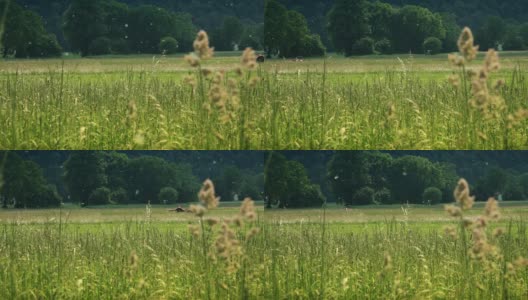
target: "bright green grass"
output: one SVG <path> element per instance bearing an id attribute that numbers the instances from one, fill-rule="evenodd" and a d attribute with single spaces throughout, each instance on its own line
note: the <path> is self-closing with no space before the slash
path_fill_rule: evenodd
<path id="1" fill-rule="evenodd" d="M 5 210 L 0 213 L 0 299 L 238 299 L 264 292 L 248 280 L 258 275 L 258 268 L 248 268 L 258 265 L 250 261 L 262 257 L 263 239 L 244 240 L 250 227 L 247 223 L 235 232 L 242 243 L 243 255 L 235 258 L 242 264 L 237 272 L 229 272 L 222 259 L 218 257 L 216 261 L 205 255 L 214 250 L 211 246 L 219 231 L 219 224 L 210 229 L 206 225 L 205 248 L 200 237 L 192 237 L 189 233 L 188 224 L 199 224 L 199 218 L 187 213 L 169 213 L 166 206 L 153 206 L 148 216 L 145 206 L 82 208 L 67 206 L 61 210 Z M 223 203 L 218 209 L 210 211 L 207 216 L 223 219 L 237 216 L 239 203 Z M 262 214 L 262 205 L 256 210 Z M 240 282 L 241 277 L 249 281 Z"/>
<path id="2" fill-rule="evenodd" d="M 347 211 L 343 208 L 331 206 L 325 211 L 321 209 L 286 210 L 266 210 L 265 219 L 271 223 L 266 223 L 267 252 L 271 254 L 271 278 L 273 293 L 275 299 L 432 299 L 524 299 L 528 294 L 528 268 L 518 268 L 512 276 L 504 276 L 506 264 L 522 256 L 527 257 L 528 241 L 526 217 L 528 213 L 526 202 L 501 202 L 503 220 L 489 225 L 489 242 L 497 246 L 501 256 L 491 259 L 486 264 L 469 258 L 467 250 L 471 247 L 471 241 L 465 244 L 460 236 L 455 240 L 445 235 L 443 229 L 449 225 L 457 225 L 456 220 L 447 217 L 441 206 L 403 206 L 361 207 Z M 483 203 L 479 203 L 467 214 L 471 219 L 482 213 Z M 504 227 L 507 233 L 499 237 L 493 237 L 492 230 L 498 227 Z M 391 268 L 385 268 L 387 255 L 391 258 Z"/>
<path id="3" fill-rule="evenodd" d="M 490 242 L 498 245 L 505 260 L 497 259 L 486 271 L 481 263 L 470 261 L 465 268 L 464 249 L 460 240 L 454 240 L 444 235 L 442 228 L 451 223 L 440 207 L 407 206 L 407 218 L 398 218 L 404 214 L 400 206 L 364 207 L 347 212 L 336 206 L 328 208 L 324 224 L 322 209 L 298 210 L 261 210 L 256 225 L 262 230 L 256 237 L 243 245 L 245 257 L 238 272 L 230 273 L 223 264 L 204 259 L 202 239 L 189 235 L 187 224 L 199 224 L 195 216 L 179 218 L 177 214 L 169 214 L 165 207 L 154 206 L 149 221 L 142 206 L 86 209 L 67 207 L 62 210 L 2 211 L 0 217 L 4 222 L 0 226 L 0 299 L 207 299 L 207 294 L 212 299 L 505 299 L 522 299 L 527 296 L 527 269 L 519 269 L 516 274 L 505 279 L 502 273 L 504 263 L 528 254 L 527 224 L 523 221 L 528 213 L 526 203 L 503 203 L 504 221 L 492 225 L 506 227 L 506 234 L 499 238 L 490 237 Z M 229 217 L 237 214 L 237 206 L 231 205 L 209 213 L 218 217 Z M 384 269 L 384 255 L 392 257 L 392 269 Z M 206 240 L 208 245 L 217 233 L 215 228 Z M 355 215 L 362 214 L 362 219 L 343 221 Z M 475 216 L 482 208 L 481 204 L 470 213 Z M 242 229 L 237 237 L 242 240 L 247 229 Z M 114 216 L 109 219 L 98 219 L 100 214 Z M 137 254 L 137 263 L 130 258 Z"/>
<path id="4" fill-rule="evenodd" d="M 240 107 L 231 123 L 220 124 L 216 115 L 206 113 L 203 106 L 207 101 L 208 80 L 203 83 L 204 92 L 182 83 L 184 76 L 194 74 L 180 56 L 155 59 L 148 57 L 72 58 L 62 62 L 58 60 L 17 60 L 4 62 L 0 66 L 0 149 L 252 149 L 458 149 L 528 149 L 528 122 L 524 121 L 510 130 L 505 120 L 508 115 L 528 106 L 528 80 L 525 76 L 528 56 L 523 53 L 505 53 L 500 73 L 493 74 L 493 79 L 504 78 L 507 84 L 500 92 L 508 106 L 495 121 L 486 121 L 469 107 L 463 90 L 455 88 L 447 82 L 447 76 L 454 72 L 444 55 L 403 57 L 401 61 L 395 56 L 353 58 L 331 57 L 326 60 L 326 74 L 323 59 L 311 59 L 301 62 L 269 60 L 252 73 L 262 79 L 255 87 L 246 86 L 247 77 L 240 78 Z M 203 66 L 212 70 L 232 69 L 238 65 L 240 59 L 232 53 L 206 62 Z M 129 119 L 129 105 L 132 101 L 137 106 L 137 118 Z M 387 116 L 390 104 L 395 108 L 394 118 L 389 120 Z M 227 78 L 239 78 L 232 72 L 227 74 Z M 472 69 L 481 65 L 480 60 L 472 64 Z"/>

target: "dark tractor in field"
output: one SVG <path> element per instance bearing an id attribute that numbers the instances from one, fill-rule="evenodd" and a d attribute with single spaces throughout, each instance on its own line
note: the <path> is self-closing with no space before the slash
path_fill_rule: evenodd
<path id="1" fill-rule="evenodd" d="M 178 208 L 172 209 L 167 210 L 170 212 L 182 213 L 180 212 L 188 212 L 188 210 L 183 208 L 180 206 L 176 207 Z"/>

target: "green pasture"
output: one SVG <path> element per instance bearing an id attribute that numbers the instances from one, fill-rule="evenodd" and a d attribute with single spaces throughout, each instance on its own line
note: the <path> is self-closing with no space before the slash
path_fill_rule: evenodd
<path id="1" fill-rule="evenodd" d="M 0 72 L 0 149 L 200 149 L 231 150 L 304 149 L 436 149 L 480 149 L 528 149 L 527 121 L 523 119 L 513 125 L 508 119 L 527 107 L 528 83 L 525 75 L 528 55 L 521 53 L 503 53 L 500 72 L 491 74 L 489 82 L 490 93 L 504 98 L 504 108 L 496 110 L 494 119 L 487 118 L 468 103 L 471 98 L 470 81 L 455 87 L 448 82 L 449 75 L 463 76 L 462 71 L 449 65 L 446 55 L 430 56 L 372 56 L 357 58 L 344 58 L 331 55 L 326 59 L 309 59 L 301 62 L 271 59 L 252 71 L 246 70 L 240 76 L 235 72 L 241 63 L 237 53 L 221 54 L 203 64 L 202 68 L 212 71 L 227 70 L 219 84 L 230 102 L 215 103 L 212 92 L 214 85 L 213 75 L 206 76 L 186 64 L 181 56 L 169 57 L 113 57 L 54 60 L 15 60 L 1 62 Z M 483 61 L 481 53 L 478 61 L 472 63 L 467 69 L 478 69 Z M 504 79 L 506 85 L 494 90 L 494 81 Z M 189 75 L 194 85 L 183 83 Z M 227 113 L 229 119 L 221 121 Z"/>
<path id="2" fill-rule="evenodd" d="M 497 298 L 523 299 L 527 292 L 528 271 L 517 257 L 527 256 L 528 242 L 526 216 L 528 209 L 526 202 L 501 202 L 502 220 L 488 224 L 488 243 L 494 246 L 496 253 L 481 261 L 471 258 L 473 242 L 469 234 L 465 240 L 459 227 L 457 239 L 446 235 L 443 230 L 448 226 L 459 226 L 457 219 L 448 217 L 441 206 L 411 206 L 353 207 L 347 211 L 342 207 L 330 204 L 328 208 L 293 210 L 263 209 L 260 202 L 256 223 L 244 222 L 241 228 L 231 224 L 234 236 L 241 241 L 240 248 L 230 245 L 230 261 L 217 256 L 215 239 L 223 235 L 220 225 L 204 225 L 205 236 L 189 234 L 188 225 L 200 225 L 199 219 L 191 214 L 184 216 L 168 212 L 165 206 L 152 206 L 149 218 L 144 206 L 79 208 L 69 204 L 60 210 L 0 210 L 0 297 L 8 299 L 85 299 L 89 298 L 110 299 L 340 299 L 485 299 Z M 208 212 L 205 217 L 230 218 L 238 213 L 236 202 Z M 474 220 L 483 210 L 483 203 L 478 203 L 467 215 Z M 249 240 L 244 238 L 253 226 L 261 230 Z M 502 228 L 503 234 L 499 236 L 491 234 L 497 228 Z"/>

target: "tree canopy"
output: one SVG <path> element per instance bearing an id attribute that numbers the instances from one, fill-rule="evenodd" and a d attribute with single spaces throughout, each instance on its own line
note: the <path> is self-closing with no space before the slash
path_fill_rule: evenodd
<path id="1" fill-rule="evenodd" d="M 265 178 L 265 194 L 266 206 L 269 208 L 275 205 L 281 208 L 292 208 L 313 207 L 321 206 L 325 200 L 323 194 L 321 193 L 320 186 L 311 182 L 302 163 L 292 160 L 287 160 L 281 153 L 270 152 L 267 156 L 264 174 Z"/>
<path id="2" fill-rule="evenodd" d="M 1 40 L 2 56 L 12 55 L 18 58 L 37 57 L 59 56 L 62 50 L 53 34 L 48 33 L 45 28 L 42 18 L 32 11 L 24 9 L 14 1 L 0 0 L 0 16 L 7 16 L 3 25 L 4 32 Z"/>
<path id="3" fill-rule="evenodd" d="M 198 29 L 204 29 L 209 32 L 211 40 L 218 42 L 218 50 L 232 50 L 236 44 L 240 47 L 249 45 L 256 49 L 262 48 L 263 6 L 248 0 L 226 1 L 213 1 L 199 0 L 195 1 L 171 0 L 144 1 L 140 0 L 96 0 L 92 1 L 82 0 L 52 0 L 43 2 L 35 0 L 18 0 L 21 5 L 42 17 L 46 29 L 56 35 L 61 46 L 69 51 L 79 52 L 83 55 L 143 53 L 160 53 L 159 44 L 163 38 L 172 37 L 178 42 L 178 52 L 188 52 Z M 224 30 L 217 31 L 222 25 Z M 227 37 L 229 41 L 223 41 Z"/>
<path id="4" fill-rule="evenodd" d="M 353 55 L 377 53 L 434 53 L 439 47 L 438 39 L 441 43 L 441 51 L 448 52 L 456 50 L 456 42 L 462 26 L 471 26 L 476 34 L 476 42 L 481 45 L 481 49 L 496 48 L 500 47 L 505 50 L 520 50 L 528 48 L 528 40 L 525 34 L 528 4 L 522 0 L 492 1 L 458 1 L 442 0 L 438 1 L 418 0 L 329 0 L 310 1 L 281 0 L 280 4 L 287 10 L 294 10 L 302 14 L 307 20 L 309 31 L 320 36 L 323 44 L 328 50 L 341 52 L 347 55 Z"/>
<path id="5" fill-rule="evenodd" d="M 266 51 L 268 56 L 277 55 L 281 57 L 318 56 L 322 56 L 326 51 L 321 41 L 319 36 L 310 32 L 305 17 L 299 12 L 292 10 L 288 10 L 276 0 L 266 0 L 264 15 L 266 21 L 264 27 L 264 40 Z"/>
<path id="6" fill-rule="evenodd" d="M 0 203 L 4 206 L 13 206 L 18 208 L 47 207 L 58 206 L 62 201 L 86 206 L 114 204 L 144 204 L 150 201 L 153 204 L 163 204 L 184 203 L 197 201 L 197 193 L 203 180 L 209 178 L 214 181 L 222 201 L 243 200 L 246 196 L 258 200 L 263 198 L 263 155 L 256 153 L 232 153 L 171 151 L 167 152 L 148 152 L 136 151 L 124 152 L 102 151 L 31 151 L 27 152 L 8 152 L 5 165 L 2 169 L 4 153 L 0 153 L 0 181 L 5 184 L 0 189 Z"/>
<path id="7" fill-rule="evenodd" d="M 320 187 L 324 197 L 330 201 L 350 205 L 404 204 L 427 204 L 448 203 L 453 201 L 452 192 L 459 178 L 466 178 L 478 199 L 485 200 L 489 197 L 501 195 L 504 200 L 519 200 L 528 199 L 528 154 L 522 151 L 507 153 L 499 151 L 484 152 L 480 151 L 365 151 L 296 151 L 274 153 L 275 162 L 267 163 L 265 192 L 271 203 L 277 204 L 281 195 L 287 195 L 287 168 L 294 169 L 288 165 L 288 161 L 298 162 L 304 167 L 310 183 Z M 271 180 L 274 176 L 279 180 Z M 321 177 L 321 172 L 327 176 Z"/>

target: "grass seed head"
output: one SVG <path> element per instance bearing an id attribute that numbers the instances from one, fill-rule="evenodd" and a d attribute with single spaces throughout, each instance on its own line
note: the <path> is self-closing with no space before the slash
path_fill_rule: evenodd
<path id="1" fill-rule="evenodd" d="M 450 216 L 455 217 L 461 217 L 462 215 L 462 211 L 460 207 L 453 205 L 445 205 L 445 210 Z"/>
<path id="2" fill-rule="evenodd" d="M 219 223 L 219 220 L 215 218 L 209 218 L 205 220 L 208 225 L 208 226 L 212 227 Z"/>
<path id="3" fill-rule="evenodd" d="M 502 236 L 506 232 L 504 228 L 500 227 L 495 229 L 494 228 L 493 235 L 496 238 Z"/>
<path id="4" fill-rule="evenodd" d="M 478 52 L 479 47 L 474 45 L 474 38 L 471 30 L 469 27 L 465 27 L 462 31 L 457 44 L 460 52 L 466 61 L 469 62 L 475 59 Z"/>
<path id="5" fill-rule="evenodd" d="M 202 31 L 199 31 L 193 45 L 196 55 L 201 59 L 208 59 L 212 57 L 213 57 L 214 49 L 209 47 L 209 39 L 207 34 L 204 30 L 200 30 Z"/>
<path id="6" fill-rule="evenodd" d="M 204 206 L 200 205 L 191 205 L 190 207 L 190 211 L 197 216 L 200 217 L 204 216 L 204 215 L 206 212 L 206 208 Z"/>
<path id="7" fill-rule="evenodd" d="M 484 69 L 485 69 L 489 72 L 491 72 L 496 71 L 500 69 L 500 65 L 498 53 L 493 49 L 489 49 L 486 55 L 484 63 Z"/>
<path id="8" fill-rule="evenodd" d="M 254 202 L 251 198 L 245 198 L 240 208 L 240 215 L 248 219 L 249 220 L 253 220 L 255 217 L 255 212 L 256 214 Z"/>
<path id="9" fill-rule="evenodd" d="M 192 53 L 184 56 L 184 60 L 192 67 L 198 67 L 200 64 L 200 58 L 194 53 Z"/>
<path id="10" fill-rule="evenodd" d="M 457 236 L 457 231 L 455 227 L 453 226 L 446 226 L 444 229 L 445 234 L 450 237 L 454 239 L 456 239 L 458 235 Z"/>
<path id="11" fill-rule="evenodd" d="M 203 185 L 198 195 L 201 202 L 209 209 L 217 208 L 219 203 L 219 197 L 216 197 L 215 192 L 215 188 L 213 182 L 209 179 L 207 179 L 203 184 Z"/>
<path id="12" fill-rule="evenodd" d="M 526 267 L 528 267 L 528 259 L 521 257 L 520 257 L 514 261 L 514 265 L 519 268 Z"/>
<path id="13" fill-rule="evenodd" d="M 489 198 L 485 206 L 485 216 L 490 219 L 493 220 L 497 220 L 500 218 L 500 214 L 499 210 L 498 201 L 494 198 Z"/>
<path id="14" fill-rule="evenodd" d="M 255 228 L 251 228 L 251 229 L 246 235 L 246 241 L 250 240 L 251 239 L 257 235 L 260 231 L 260 230 L 261 229 L 253 227 Z"/>
<path id="15" fill-rule="evenodd" d="M 459 87 L 460 85 L 460 77 L 454 74 L 453 74 L 448 77 L 448 79 L 449 83 L 453 86 L 455 87 Z"/>
<path id="16" fill-rule="evenodd" d="M 461 206 L 463 210 L 471 209 L 473 206 L 475 198 L 474 196 L 470 196 L 470 192 L 468 182 L 464 179 L 460 179 L 454 191 L 454 196 L 457 203 Z"/>
<path id="17" fill-rule="evenodd" d="M 520 109 L 515 112 L 515 113 L 507 115 L 507 125 L 509 129 L 520 126 L 527 118 L 528 120 L 528 109 Z"/>
<path id="18" fill-rule="evenodd" d="M 192 235 L 192 236 L 196 238 L 199 237 L 200 233 L 200 228 L 196 225 L 189 225 L 189 231 Z"/>
<path id="19" fill-rule="evenodd" d="M 253 69 L 257 66 L 257 62 L 256 61 L 257 57 L 254 50 L 251 48 L 246 48 L 242 55 L 242 65 L 247 68 L 249 69 Z"/>
<path id="20" fill-rule="evenodd" d="M 448 57 L 449 62 L 450 62 L 455 66 L 460 67 L 464 66 L 465 62 L 464 58 L 462 56 L 454 54 L 449 54 Z"/>

